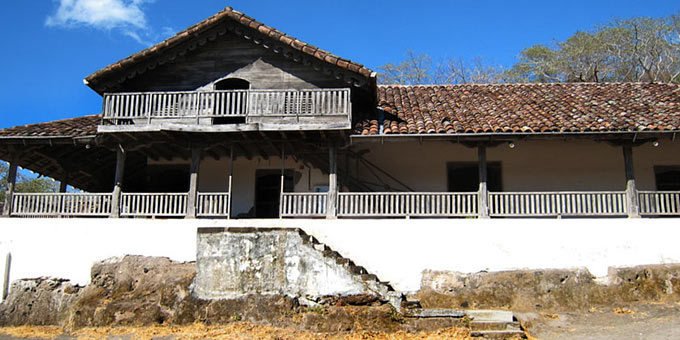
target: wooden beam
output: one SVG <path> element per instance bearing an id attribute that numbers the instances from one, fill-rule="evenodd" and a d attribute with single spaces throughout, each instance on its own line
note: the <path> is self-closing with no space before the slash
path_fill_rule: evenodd
<path id="1" fill-rule="evenodd" d="M 623 146 L 623 151 L 625 171 L 626 181 L 626 205 L 629 218 L 639 218 L 639 201 L 634 172 L 634 168 L 632 150 L 632 143 L 625 143 Z"/>
<path id="2" fill-rule="evenodd" d="M 18 167 L 15 156 L 10 160 L 9 165 L 7 177 L 7 187 L 5 196 L 5 200 L 3 212 L 3 216 L 10 216 L 12 211 L 13 197 L 14 192 L 16 183 L 16 179 Z"/>
<path id="3" fill-rule="evenodd" d="M 112 195 L 111 210 L 111 218 L 120 218 L 120 210 L 121 196 L 124 176 L 125 166 L 126 152 L 120 144 L 116 151 L 116 164 L 114 184 Z"/>
<path id="4" fill-rule="evenodd" d="M 488 197 L 487 174 L 487 167 L 486 144 L 479 144 L 477 148 L 478 150 L 478 163 L 479 179 L 478 202 L 478 218 L 489 218 Z"/>
<path id="5" fill-rule="evenodd" d="M 337 151 L 335 145 L 331 145 L 329 148 L 329 185 L 327 201 L 326 214 L 326 219 L 335 219 L 337 216 L 336 209 L 337 211 L 337 199 L 338 195 L 337 178 Z"/>
<path id="6" fill-rule="evenodd" d="M 189 190 L 188 194 L 187 203 L 186 218 L 196 218 L 197 214 L 197 194 L 198 178 L 201 158 L 202 152 L 202 148 L 196 147 L 192 147 L 191 152 L 191 160 L 189 182 Z"/>

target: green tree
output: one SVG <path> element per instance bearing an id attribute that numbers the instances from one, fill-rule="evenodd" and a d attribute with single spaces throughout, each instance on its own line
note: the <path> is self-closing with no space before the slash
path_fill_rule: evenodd
<path id="1" fill-rule="evenodd" d="M 536 45 L 523 50 L 520 55 L 520 59 L 507 73 L 515 81 L 538 82 L 680 82 L 680 17 L 676 15 L 666 18 L 637 18 L 615 22 L 599 28 L 592 32 L 578 32 L 554 47 Z"/>
<path id="2" fill-rule="evenodd" d="M 33 178 L 20 171 L 17 174 L 16 186 L 15 191 L 18 192 L 55 192 L 59 189 L 57 183 L 51 179 L 42 177 L 40 178 Z M 7 186 L 8 164 L 0 161 L 0 202 L 4 202 Z"/>
<path id="3" fill-rule="evenodd" d="M 521 51 L 518 61 L 509 69 L 485 64 L 481 58 L 476 58 L 470 61 L 454 58 L 434 62 L 430 56 L 409 51 L 402 62 L 382 66 L 380 79 L 382 83 L 411 85 L 420 84 L 502 83 L 507 82 L 671 82 L 680 83 L 680 14 L 664 18 L 638 18 L 616 21 L 589 32 L 580 30 L 567 39 L 550 46 L 542 44 L 533 45 Z"/>

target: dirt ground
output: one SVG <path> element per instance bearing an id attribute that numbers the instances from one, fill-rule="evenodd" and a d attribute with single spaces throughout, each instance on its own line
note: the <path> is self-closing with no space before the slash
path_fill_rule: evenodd
<path id="1" fill-rule="evenodd" d="M 67 340 L 76 339 L 80 340 L 111 339 L 121 340 L 154 339 L 163 340 L 186 339 L 265 339 L 288 340 L 325 339 L 339 340 L 350 339 L 383 340 L 418 339 L 471 339 L 469 330 L 464 328 L 449 328 L 432 332 L 411 333 L 401 332 L 391 333 L 369 332 L 360 332 L 329 334 L 308 332 L 287 328 L 279 328 L 252 324 L 245 322 L 236 322 L 231 324 L 218 326 L 208 326 L 201 324 L 196 324 L 188 326 L 164 326 L 142 327 L 84 328 L 67 334 L 59 327 L 8 327 L 0 328 L 0 339 L 4 340 L 25 339 L 50 339 Z"/>
<path id="2" fill-rule="evenodd" d="M 609 309 L 592 309 L 587 312 L 581 313 L 548 314 L 526 313 L 517 313 L 516 315 L 527 328 L 531 338 L 540 339 L 590 339 L 594 340 L 625 339 L 680 339 L 680 303 L 669 303 L 665 304 L 639 304 Z"/>

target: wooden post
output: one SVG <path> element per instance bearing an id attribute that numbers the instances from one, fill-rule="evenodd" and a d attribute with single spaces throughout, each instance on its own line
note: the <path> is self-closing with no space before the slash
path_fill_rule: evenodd
<path id="1" fill-rule="evenodd" d="M 112 194 L 111 211 L 111 218 L 120 218 L 121 198 L 125 166 L 126 153 L 122 146 L 123 145 L 118 145 L 116 152 L 116 164 L 114 186 Z"/>
<path id="2" fill-rule="evenodd" d="M 285 183 L 284 179 L 285 175 L 285 146 L 282 145 L 281 152 L 281 160 L 280 187 L 279 208 L 279 219 L 283 218 L 284 188 Z"/>
<path id="3" fill-rule="evenodd" d="M 10 161 L 8 170 L 7 181 L 7 188 L 5 198 L 4 208 L 3 213 L 4 216 L 9 216 L 11 215 L 13 200 L 13 196 L 15 189 L 17 172 L 18 166 L 15 157 Z"/>
<path id="4" fill-rule="evenodd" d="M 479 179 L 478 202 L 478 218 L 489 218 L 488 199 L 487 176 L 487 168 L 486 149 L 486 145 L 480 144 L 478 147 L 478 161 Z"/>
<path id="5" fill-rule="evenodd" d="M 625 143 L 623 146 L 623 152 L 625 169 L 626 183 L 626 206 L 629 218 L 639 218 L 639 202 L 634 171 L 632 148 L 632 143 Z"/>
<path id="6" fill-rule="evenodd" d="M 6 253 L 5 264 L 3 279 L 3 288 L 2 295 L 0 301 L 0 302 L 5 301 L 8 295 L 10 282 L 10 274 L 12 257 L 10 252 Z"/>
<path id="7" fill-rule="evenodd" d="M 68 174 L 65 174 L 63 179 L 60 182 L 59 193 L 66 193 L 68 184 L 69 176 Z"/>
<path id="8" fill-rule="evenodd" d="M 336 218 L 337 199 L 338 195 L 337 180 L 337 164 L 336 149 L 334 145 L 330 145 L 329 148 L 329 180 L 327 201 L 326 216 L 327 219 L 332 219 Z"/>
<path id="9" fill-rule="evenodd" d="M 197 196 L 198 176 L 200 165 L 202 149 L 196 147 L 192 147 L 191 152 L 192 155 L 190 168 L 189 189 L 187 201 L 186 218 L 195 218 L 197 215 Z"/>
<path id="10" fill-rule="evenodd" d="M 227 219 L 230 219 L 231 213 L 231 206 L 233 190 L 232 189 L 233 181 L 232 183 L 234 164 L 234 159 L 233 144 L 230 148 L 230 164 L 228 182 L 228 188 L 229 186 L 228 193 L 229 193 L 228 200 L 228 208 L 227 206 L 228 212 Z"/>

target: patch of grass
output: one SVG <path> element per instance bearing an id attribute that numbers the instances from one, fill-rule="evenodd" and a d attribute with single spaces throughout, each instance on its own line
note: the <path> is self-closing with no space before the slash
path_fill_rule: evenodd
<path id="1" fill-rule="evenodd" d="M 377 340 L 387 340 L 398 339 L 402 340 L 421 339 L 456 339 L 471 340 L 469 329 L 458 327 L 445 328 L 437 331 L 412 333 L 401 331 L 391 333 L 364 331 L 321 334 L 289 328 L 280 328 L 243 322 L 236 322 L 224 325 L 207 325 L 200 323 L 183 326 L 114 327 L 101 327 L 83 328 L 68 334 L 60 327 L 41 326 L 7 327 L 0 327 L 0 333 L 16 337 L 24 338 L 53 339 L 60 335 L 66 334 L 75 337 L 79 340 L 101 339 L 110 336 L 117 336 L 128 335 L 135 339 L 145 340 L 160 337 L 172 336 L 178 339 L 196 340 L 201 339 L 229 340 L 254 339 L 309 340 L 313 339 L 348 340 L 354 339 Z"/>
<path id="2" fill-rule="evenodd" d="M 616 307 L 618 308 L 614 308 L 613 311 L 615 314 L 622 315 L 634 314 L 636 312 L 632 310 L 624 307 Z"/>

